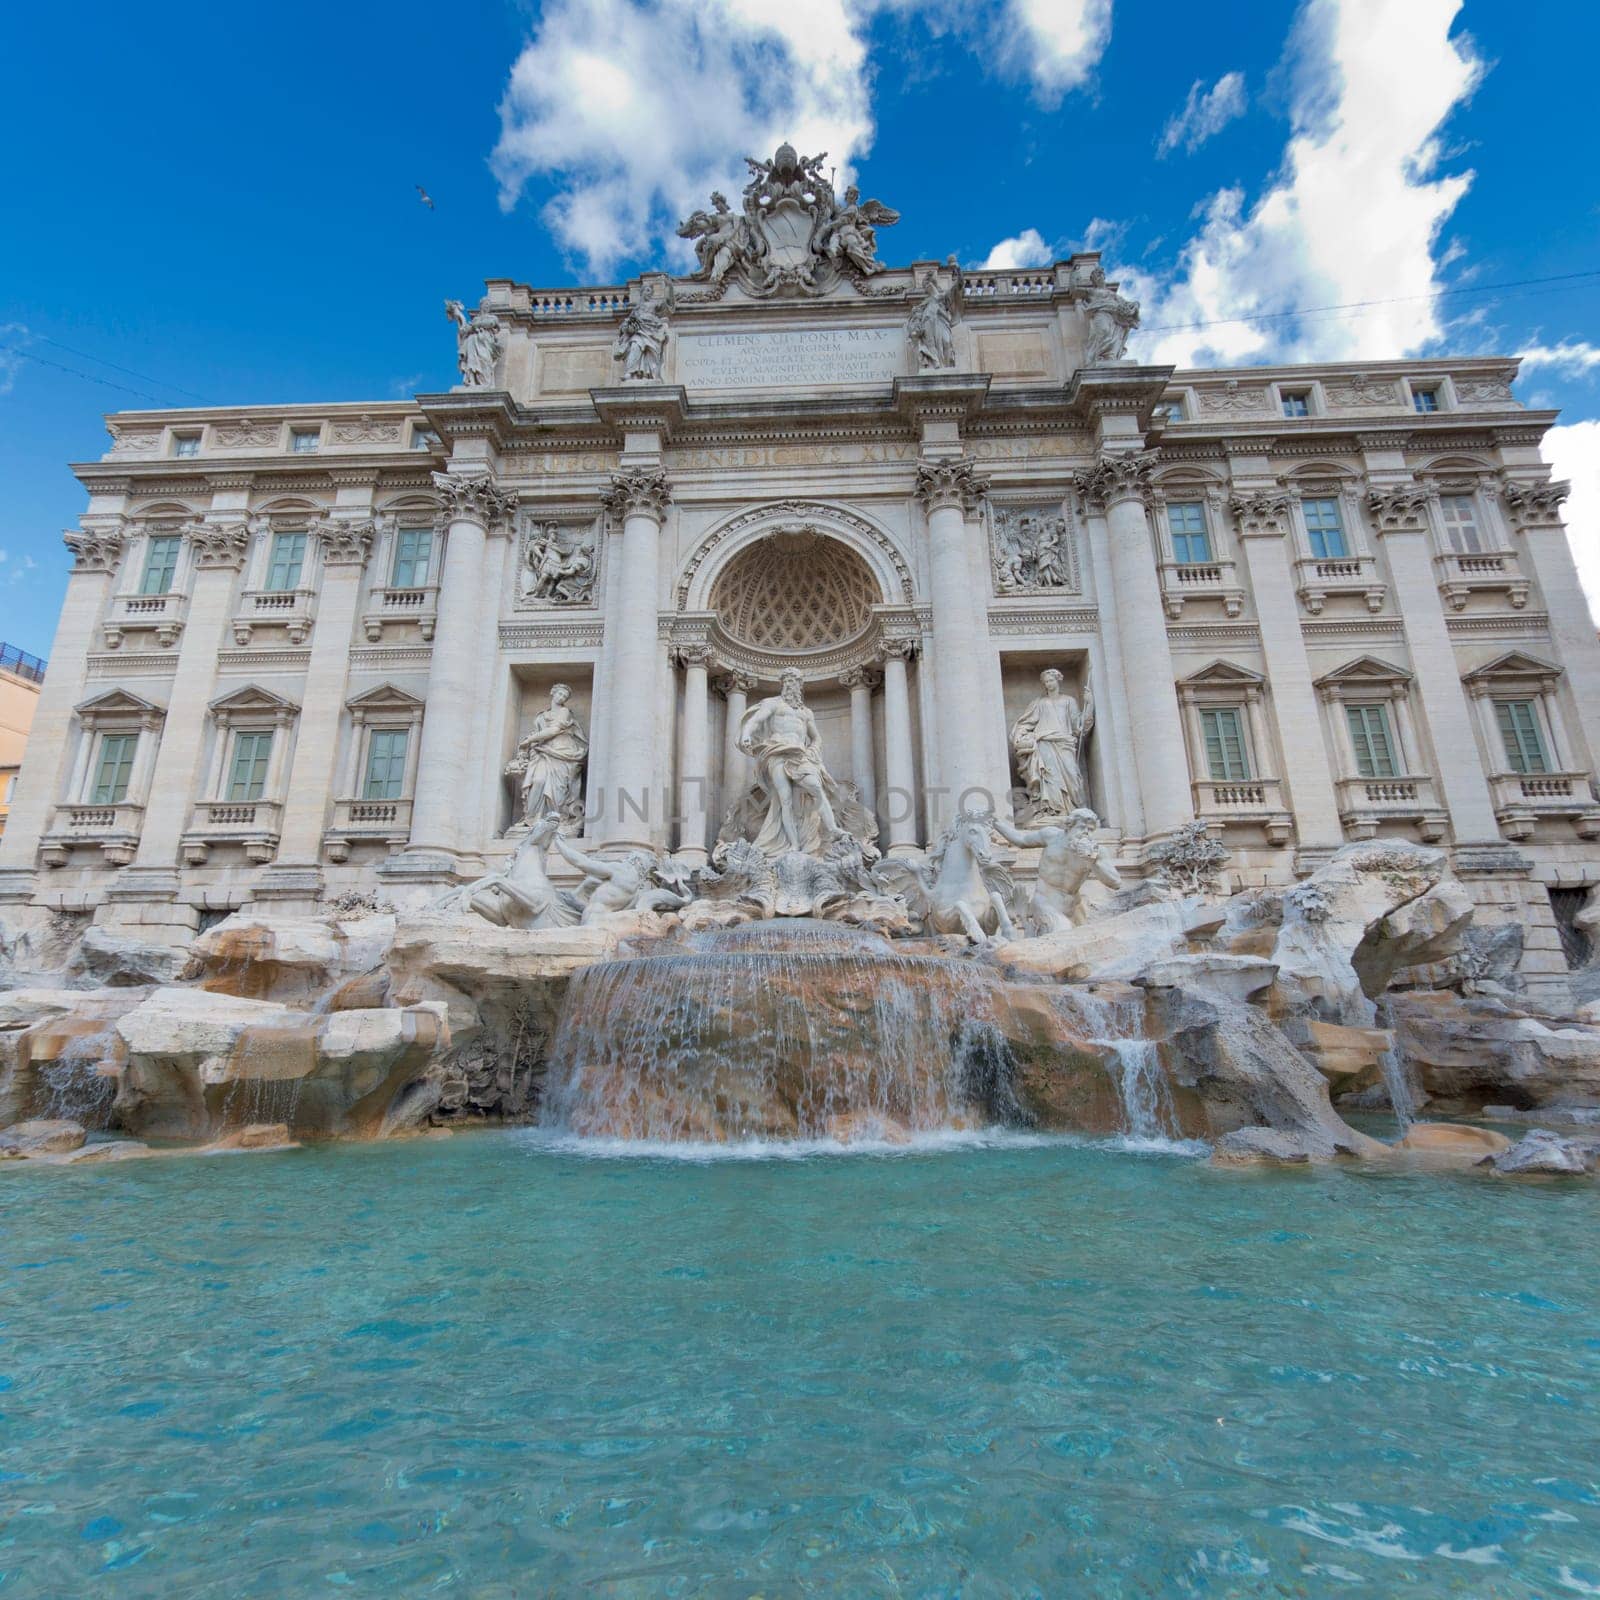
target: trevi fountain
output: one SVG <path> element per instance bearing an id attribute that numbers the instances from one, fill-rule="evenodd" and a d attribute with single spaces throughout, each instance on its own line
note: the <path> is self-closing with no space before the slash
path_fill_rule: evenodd
<path id="1" fill-rule="evenodd" d="M 0 921 L 1 1590 L 8 1595 L 1327 1595 L 1600 1596 L 1595 1165 L 1600 1157 L 1600 970 L 1581 961 L 1552 985 L 1529 929 L 1485 905 L 1530 906 L 1532 858 L 1558 873 L 1591 856 L 1588 798 L 1471 845 L 1468 781 L 1435 736 L 1456 835 L 1401 782 L 1367 783 L 1344 816 L 1289 756 L 1315 726 L 1260 722 L 1262 676 L 1221 664 L 1180 683 L 1134 637 L 1163 607 L 1118 567 L 1121 661 L 1032 619 L 1082 577 L 1076 523 L 1002 506 L 983 557 L 999 632 L 1044 628 L 1014 660 L 976 645 L 961 577 L 936 572 L 932 624 L 893 595 L 850 613 L 877 666 L 771 648 L 730 678 L 719 741 L 706 722 L 708 657 L 739 643 L 715 608 L 661 615 L 679 680 L 668 683 L 655 603 L 609 563 L 654 559 L 666 490 L 626 460 L 606 551 L 545 518 L 527 532 L 507 649 L 609 595 L 604 690 L 580 644 L 495 678 L 451 582 L 490 582 L 504 494 L 435 472 L 454 522 L 435 616 L 420 769 L 410 747 L 424 699 L 394 685 L 355 693 L 346 770 L 377 774 L 377 799 L 321 801 L 336 772 L 334 723 L 266 688 L 198 702 L 235 753 L 212 764 L 288 797 L 197 801 L 204 828 L 124 797 L 61 805 L 72 839 L 18 804 Z M 982 286 L 934 263 L 896 289 L 874 239 L 896 216 L 780 150 L 733 213 L 722 198 L 684 224 L 700 255 L 696 278 L 590 300 L 615 337 L 615 409 L 645 451 L 685 310 L 898 293 L 893 358 L 936 385 L 968 354 Z M 679 813 L 680 835 L 595 818 L 593 792 L 660 754 L 671 726 L 697 760 L 721 742 L 716 802 Z M 1038 280 L 1083 327 L 1082 368 L 1144 407 L 1124 342 L 1137 312 L 1090 262 Z M 167 728 L 120 782 L 160 786 L 172 748 L 198 773 L 204 718 L 142 698 L 49 700 L 37 728 Z M 479 405 L 504 378 L 516 317 L 455 304 L 463 384 L 428 415 Z M 1383 704 L 1447 713 L 1438 674 L 1413 682 L 1364 654 L 1352 668 L 1370 756 Z M 1144 454 L 1097 467 L 1079 509 L 1119 548 Z M 1186 764 L 1243 737 L 1282 743 L 1287 780 L 1195 779 Z M 969 466 L 925 462 L 934 545 L 975 505 Z M 395 619 L 358 612 L 356 589 L 324 593 L 308 668 L 336 602 L 382 654 Z M 372 531 L 323 531 L 326 585 L 360 569 Z M 1363 617 L 1386 603 L 1364 555 L 1330 578 Z M 472 731 L 489 682 L 513 686 L 504 748 Z M 1485 683 L 1530 682 L 1562 716 L 1552 669 L 1523 655 Z M 816 550 L 788 497 L 777 531 L 780 566 Z M 98 783 L 106 760 L 40 746 L 68 783 Z M 921 425 L 949 444 L 976 403 L 965 393 Z M 292 772 L 254 743 L 298 715 Z M 195 570 L 198 585 L 239 569 L 225 540 Z M 1330 726 L 1344 734 L 1350 675 L 1329 679 Z M 490 810 L 481 774 L 504 807 L 491 841 L 466 840 Z M 915 819 L 895 822 L 896 785 L 916 768 Z M 1569 930 L 1587 951 L 1600 915 L 1591 902 Z M 83 536 L 92 583 L 114 539 Z"/>

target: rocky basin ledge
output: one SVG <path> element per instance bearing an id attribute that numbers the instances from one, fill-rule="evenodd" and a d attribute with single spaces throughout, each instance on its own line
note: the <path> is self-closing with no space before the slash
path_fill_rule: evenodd
<path id="1" fill-rule="evenodd" d="M 1600 1162 L 1600 1014 L 1594 1004 L 1555 1016 L 1517 989 L 1513 961 L 1499 964 L 1441 850 L 1382 841 L 1347 846 L 1295 887 L 1216 896 L 1138 886 L 1107 899 L 1083 924 L 1047 935 L 970 947 L 950 937 L 896 938 L 895 954 L 951 957 L 983 975 L 1003 1055 L 982 1110 L 992 1119 L 1092 1135 L 1128 1132 L 1128 1044 L 1150 1044 L 1165 1133 L 1208 1142 L 1218 1164 L 1297 1163 L 1349 1158 L 1477 1165 L 1505 1175 L 1593 1176 Z M 0 924 L 0 1166 L 76 1165 L 169 1150 L 244 1150 L 333 1138 L 380 1139 L 475 1123 L 536 1121 L 567 992 L 574 975 L 598 964 L 680 950 L 695 937 L 672 913 L 636 912 L 595 925 L 532 932 L 496 927 L 470 915 L 361 906 L 307 918 L 241 910 L 181 946 L 146 942 L 55 913 L 8 910 Z M 1361 1134 L 1340 1113 L 1395 1104 L 1413 1121 L 1397 1145 Z M 859 995 L 808 994 L 819 1022 L 848 1027 L 866 1028 Z M 1518 1143 L 1482 1123 L 1527 1123 Z M 699 1132 L 721 1136 L 713 1116 Z"/>

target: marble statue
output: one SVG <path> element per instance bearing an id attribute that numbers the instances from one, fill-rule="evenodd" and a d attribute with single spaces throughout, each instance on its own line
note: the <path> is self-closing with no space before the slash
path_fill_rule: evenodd
<path id="1" fill-rule="evenodd" d="M 570 543 L 564 542 L 557 525 L 549 524 L 530 529 L 524 560 L 531 574 L 525 592 L 529 598 L 560 604 L 587 604 L 592 602 L 595 579 L 595 567 L 592 530 L 578 533 Z"/>
<path id="2" fill-rule="evenodd" d="M 554 838 L 556 850 L 570 863 L 588 876 L 577 894 L 583 905 L 580 921 L 585 927 L 599 924 L 611 917 L 635 911 L 659 912 L 678 909 L 689 903 L 690 896 L 659 886 L 653 878 L 659 864 L 656 857 L 647 851 L 634 851 L 620 857 L 604 859 L 586 854 L 558 834 Z"/>
<path id="3" fill-rule="evenodd" d="M 1007 903 L 1015 893 L 1010 875 L 993 860 L 991 834 L 992 814 L 963 812 L 952 821 L 937 843 L 920 858 L 892 858 L 879 862 L 872 870 L 873 881 L 890 893 L 901 894 L 928 933 L 963 933 L 971 943 L 980 944 L 994 937 L 1016 938 Z"/>
<path id="4" fill-rule="evenodd" d="M 626 381 L 660 382 L 666 347 L 670 337 L 664 305 L 646 283 L 639 301 L 626 315 L 621 325 L 614 345 L 613 358 L 623 364 L 622 378 Z"/>
<path id="5" fill-rule="evenodd" d="M 460 300 L 446 299 L 445 306 L 448 317 L 457 325 L 458 363 L 463 386 L 471 388 L 489 387 L 493 384 L 496 364 L 503 349 L 499 318 L 491 313 L 479 312 L 469 315 Z"/>
<path id="6" fill-rule="evenodd" d="M 816 719 L 803 700 L 803 675 L 794 668 L 782 673 L 780 694 L 763 699 L 747 712 L 739 729 L 738 747 L 751 758 L 754 779 L 747 793 L 732 805 L 721 838 L 748 838 L 765 856 L 776 857 L 790 850 L 820 857 L 841 831 L 869 843 L 877 830 L 868 812 L 831 778 L 822 760 Z"/>
<path id="7" fill-rule="evenodd" d="M 997 592 L 1007 592 L 1064 588 L 1069 584 L 1065 561 L 1066 519 L 1043 508 L 996 507 L 994 514 L 993 562 Z"/>
<path id="8" fill-rule="evenodd" d="M 719 290 L 730 277 L 757 298 L 787 292 L 811 295 L 825 293 L 843 277 L 866 278 L 881 273 L 875 229 L 897 223 L 900 213 L 876 200 L 864 200 L 852 185 L 840 201 L 822 167 L 825 155 L 803 157 L 785 142 L 770 160 L 745 159 L 751 176 L 743 191 L 742 215 L 732 212 L 724 195 L 712 194 L 712 210 L 696 210 L 677 227 L 678 236 L 694 241 L 698 267 L 695 275 Z"/>
<path id="9" fill-rule="evenodd" d="M 1122 296 L 1107 285 L 1103 269 L 1097 264 L 1088 273 L 1086 286 L 1082 291 L 1082 303 L 1089 323 L 1083 364 L 1090 366 L 1123 360 L 1129 335 L 1139 322 L 1140 304 Z"/>
<path id="10" fill-rule="evenodd" d="M 1019 922 L 1025 913 L 1029 933 L 1040 935 L 1060 931 L 1081 924 L 1085 919 L 1080 892 L 1091 878 L 1112 890 L 1121 888 L 1121 880 L 1107 850 L 1094 836 L 1100 820 L 1094 811 L 1082 806 L 1070 812 L 1060 824 L 1018 829 L 997 814 L 991 824 L 1003 839 L 1019 847 L 1040 847 L 1033 893 L 1018 915 Z"/>
<path id="11" fill-rule="evenodd" d="M 564 683 L 556 683 L 550 691 L 550 706 L 536 717 L 529 733 L 521 740 L 506 773 L 519 779 L 523 822 L 532 824 L 548 814 L 570 822 L 582 816 L 581 774 L 588 751 L 588 739 L 575 714 L 570 710 L 571 689 Z"/>
<path id="12" fill-rule="evenodd" d="M 907 334 L 915 351 L 919 371 L 955 368 L 956 360 L 953 337 L 954 321 L 954 286 L 941 290 L 937 282 L 930 281 L 925 296 L 912 312 L 907 322 Z"/>
<path id="13" fill-rule="evenodd" d="M 548 845 L 555 836 L 561 820 L 556 812 L 543 814 L 516 845 L 504 871 L 487 874 L 467 884 L 448 891 L 434 902 L 434 910 L 472 912 L 497 926 L 527 930 L 575 926 L 584 910 L 577 897 L 552 885 L 544 865 Z"/>
<path id="14" fill-rule="evenodd" d="M 1030 801 L 1032 818 L 1063 818 L 1084 804 L 1086 790 L 1081 761 L 1083 746 L 1094 724 L 1093 686 L 1086 682 L 1082 703 L 1063 691 L 1063 673 L 1050 667 L 1040 675 L 1044 693 L 1030 704 L 1010 730 L 1010 740 Z"/>

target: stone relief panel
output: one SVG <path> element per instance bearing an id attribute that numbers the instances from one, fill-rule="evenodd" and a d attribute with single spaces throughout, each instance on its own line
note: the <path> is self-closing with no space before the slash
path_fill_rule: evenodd
<path id="1" fill-rule="evenodd" d="M 990 548 L 995 592 L 1001 595 L 1075 592 L 1078 588 L 1078 569 L 1075 530 L 1058 501 L 1044 503 L 991 506 Z"/>
<path id="2" fill-rule="evenodd" d="M 594 606 L 596 602 L 599 555 L 598 522 L 592 519 L 581 524 L 536 520 L 528 521 L 521 531 L 517 608 L 523 610 L 565 606 Z"/>
<path id="3" fill-rule="evenodd" d="M 1268 412 L 1268 397 L 1266 389 L 1261 387 L 1241 388 L 1236 380 L 1230 380 L 1220 388 L 1206 388 L 1197 391 L 1197 405 L 1200 412 L 1227 415 L 1244 415 Z"/>
<path id="4" fill-rule="evenodd" d="M 1357 376 L 1343 382 L 1328 382 L 1324 384 L 1324 393 L 1329 407 L 1341 409 L 1398 405 L 1401 397 L 1397 386 L 1390 380 L 1371 380 Z"/>
<path id="5" fill-rule="evenodd" d="M 1453 381 L 1458 403 L 1465 405 L 1475 405 L 1512 402 L 1513 396 L 1510 384 L 1500 377 L 1484 378 L 1458 378 Z"/>
<path id="6" fill-rule="evenodd" d="M 539 392 L 552 395 L 586 394 L 592 388 L 603 387 L 612 382 L 614 376 L 610 349 L 603 345 L 559 345 L 540 348 L 539 357 Z"/>
<path id="7" fill-rule="evenodd" d="M 402 438 L 404 426 L 399 420 L 379 419 L 364 415 L 356 419 L 335 423 L 332 430 L 333 440 L 338 443 L 396 443 Z"/>
<path id="8" fill-rule="evenodd" d="M 235 422 L 218 424 L 214 427 L 213 436 L 216 445 L 225 448 L 276 448 L 281 438 L 281 422 L 277 419 L 259 419 L 241 418 Z"/>

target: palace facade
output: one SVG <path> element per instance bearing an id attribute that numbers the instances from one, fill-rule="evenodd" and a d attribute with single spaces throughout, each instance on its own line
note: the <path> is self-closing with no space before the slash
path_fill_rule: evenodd
<path id="1" fill-rule="evenodd" d="M 958 806 L 995 805 L 1024 821 L 1035 802 L 1014 730 L 1053 667 L 1085 720 L 1081 779 L 1125 876 L 1138 877 L 1150 846 L 1198 817 L 1228 846 L 1239 883 L 1291 880 L 1347 841 L 1388 835 L 1446 846 L 1486 915 L 1525 926 L 1524 976 L 1559 983 L 1561 897 L 1600 880 L 1600 651 L 1538 442 L 1555 417 L 1514 399 L 1515 360 L 1483 358 L 1181 371 L 1124 358 L 1133 309 L 1087 253 L 1038 271 L 971 272 L 931 261 L 884 269 L 875 234 L 895 213 L 828 190 L 815 168 L 780 150 L 744 200 L 689 219 L 701 270 L 598 288 L 539 289 L 493 279 L 474 313 L 452 302 L 463 383 L 411 401 L 116 413 L 104 457 L 75 467 L 89 505 L 65 540 L 74 568 L 0 853 L 0 903 L 74 910 L 176 939 L 216 914 L 255 902 L 302 908 L 354 889 L 415 902 L 504 859 L 522 823 L 526 738 L 562 683 L 585 751 L 566 799 L 566 833 L 600 854 L 642 844 L 702 865 L 749 774 L 736 734 L 746 709 L 798 667 L 829 771 L 875 816 L 880 850 L 903 855 L 931 842 Z"/>

